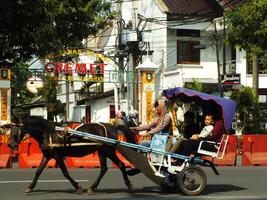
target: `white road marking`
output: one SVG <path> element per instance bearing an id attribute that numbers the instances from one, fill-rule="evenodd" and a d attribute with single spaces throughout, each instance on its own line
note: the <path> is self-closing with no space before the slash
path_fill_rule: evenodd
<path id="1" fill-rule="evenodd" d="M 13 183 L 30 183 L 33 181 L 31 180 L 15 180 L 13 181 L 0 181 L 0 184 Z M 57 182 L 70 182 L 67 180 L 38 180 L 38 182 L 42 183 Z M 88 182 L 88 180 L 75 180 L 78 182 Z"/>

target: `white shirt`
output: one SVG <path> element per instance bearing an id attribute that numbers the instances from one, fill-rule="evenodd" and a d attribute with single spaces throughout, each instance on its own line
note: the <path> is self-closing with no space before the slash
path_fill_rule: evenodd
<path id="1" fill-rule="evenodd" d="M 199 135 L 199 138 L 207 138 L 207 137 L 212 135 L 211 132 L 213 129 L 213 125 L 208 125 L 206 126 L 202 129 L 202 130 Z"/>

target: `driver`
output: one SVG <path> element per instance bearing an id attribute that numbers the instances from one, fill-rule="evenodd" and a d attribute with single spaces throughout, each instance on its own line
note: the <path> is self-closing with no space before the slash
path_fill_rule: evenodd
<path id="1" fill-rule="evenodd" d="M 140 131 L 147 130 L 147 132 L 145 133 L 139 133 L 140 135 L 144 137 L 148 136 L 152 136 L 156 133 L 167 134 L 172 134 L 172 121 L 170 113 L 167 111 L 166 104 L 166 97 L 162 97 L 157 101 L 155 102 L 154 106 L 158 115 L 159 116 L 155 117 L 154 118 L 150 124 L 138 126 L 136 127 L 130 127 L 130 130 L 136 132 L 136 131 Z M 144 140 L 140 142 L 140 145 L 147 146 L 145 147 L 150 147 L 151 140 Z"/>

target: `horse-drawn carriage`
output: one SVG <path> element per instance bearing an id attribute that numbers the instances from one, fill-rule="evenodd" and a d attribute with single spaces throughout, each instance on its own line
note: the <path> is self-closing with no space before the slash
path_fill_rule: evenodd
<path id="1" fill-rule="evenodd" d="M 186 156 L 175 153 L 165 152 L 166 136 L 158 135 L 153 137 L 151 145 L 149 148 L 141 145 L 120 141 L 115 137 L 110 137 L 109 132 L 110 127 L 108 127 L 104 124 L 97 124 L 98 128 L 93 128 L 88 125 L 83 128 L 82 126 L 76 130 L 68 130 L 68 134 L 77 136 L 96 143 L 101 150 L 97 150 L 99 154 L 103 153 L 114 161 L 115 159 L 111 156 L 110 158 L 110 152 L 104 152 L 107 147 L 103 148 L 99 146 L 106 146 L 113 151 L 117 150 L 130 162 L 152 181 L 164 188 L 168 190 L 174 190 L 181 191 L 187 195 L 196 195 L 202 192 L 205 188 L 207 181 L 206 175 L 201 166 L 211 167 L 216 174 L 219 175 L 213 162 L 209 160 L 202 159 L 200 155 L 205 155 L 220 159 L 222 158 L 226 149 L 228 137 L 227 133 L 221 136 L 221 140 L 219 142 L 209 141 L 202 141 L 195 156 Z M 164 91 L 164 95 L 171 101 L 178 99 L 183 102 L 194 102 L 201 107 L 203 111 L 210 110 L 220 115 L 225 130 L 229 130 L 231 127 L 236 105 L 234 101 L 227 99 L 187 89 L 183 88 L 173 88 Z M 120 163 L 116 163 L 120 166 L 126 185 L 131 189 L 131 184 L 125 173 L 125 168 Z M 217 150 L 216 152 L 201 148 L 203 143 L 208 143 L 215 146 Z M 105 172 L 102 172 L 91 187 L 94 191 Z M 174 165 L 172 161 L 173 157 L 183 161 L 178 165 Z M 77 188 L 77 183 L 71 181 L 74 181 L 67 176 L 66 176 L 73 184 Z M 35 185 L 37 180 L 35 180 L 33 184 L 28 188 L 32 189 Z M 97 133 L 102 126 L 103 134 Z M 26 131 L 25 124 L 24 125 L 24 132 L 29 132 L 29 129 Z M 57 127 L 58 130 L 63 131 L 63 128 Z M 65 154 L 64 156 L 69 156 L 69 154 Z M 150 155 L 148 160 L 148 155 Z"/>

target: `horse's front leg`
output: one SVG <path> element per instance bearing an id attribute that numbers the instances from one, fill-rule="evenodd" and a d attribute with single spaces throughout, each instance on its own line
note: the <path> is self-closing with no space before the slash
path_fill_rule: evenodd
<path id="1" fill-rule="evenodd" d="M 75 181 L 75 180 L 71 178 L 64 162 L 63 157 L 62 155 L 59 155 L 55 156 L 59 166 L 65 178 L 67 178 L 70 182 L 75 188 L 76 189 L 76 193 L 80 193 L 78 194 L 82 193 L 82 189 L 80 185 L 79 187 L 79 183 Z"/>
<path id="2" fill-rule="evenodd" d="M 48 162 L 51 158 L 52 157 L 47 157 L 43 155 L 41 162 L 37 170 L 36 171 L 34 178 L 32 182 L 29 187 L 25 189 L 25 193 L 29 193 L 32 192 L 37 183 L 39 177 L 43 171 L 46 166 Z"/>
<path id="3" fill-rule="evenodd" d="M 99 158 L 100 164 L 100 173 L 97 178 L 93 183 L 88 189 L 87 192 L 90 193 L 95 192 L 103 176 L 104 176 L 108 169 L 107 166 L 107 157 L 102 151 L 98 151 Z"/>

